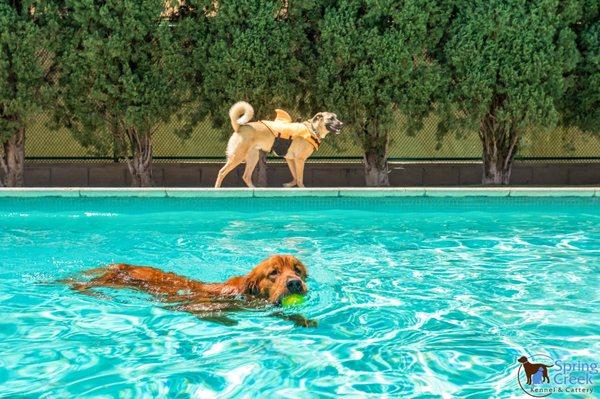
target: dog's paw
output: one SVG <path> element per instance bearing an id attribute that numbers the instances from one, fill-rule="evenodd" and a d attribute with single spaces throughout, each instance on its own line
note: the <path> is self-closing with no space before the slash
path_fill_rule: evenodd
<path id="1" fill-rule="evenodd" d="M 296 327 L 306 327 L 313 328 L 318 326 L 318 321 L 309 319 L 299 314 L 287 314 L 283 312 L 278 311 L 271 314 L 271 316 L 280 318 L 284 320 L 292 321 Z"/>
<path id="2" fill-rule="evenodd" d="M 313 328 L 318 327 L 318 322 L 315 320 L 309 319 L 305 319 L 303 320 L 299 320 L 294 323 L 297 327 Z"/>
<path id="3" fill-rule="evenodd" d="M 312 328 L 319 326 L 317 321 L 312 319 L 308 319 L 303 316 L 296 314 L 289 316 L 289 319 L 293 321 L 295 326 L 299 327 Z"/>

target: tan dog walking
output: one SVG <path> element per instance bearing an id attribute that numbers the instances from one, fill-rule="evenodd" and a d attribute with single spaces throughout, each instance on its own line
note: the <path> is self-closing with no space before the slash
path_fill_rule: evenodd
<path id="1" fill-rule="evenodd" d="M 304 187 L 303 179 L 305 162 L 319 147 L 322 141 L 329 132 L 339 133 L 343 125 L 332 112 L 319 112 L 312 119 L 299 123 L 294 123 L 287 112 L 280 109 L 276 110 L 277 115 L 274 121 L 265 120 L 250 122 L 254 114 L 254 109 L 249 103 L 241 101 L 233 105 L 229 112 L 232 127 L 234 131 L 228 142 L 226 154 L 227 162 L 219 171 L 215 184 L 216 188 L 220 187 L 224 178 L 236 167 L 242 162 L 246 162 L 243 179 L 248 187 L 254 187 L 251 179 L 253 170 L 258 162 L 260 150 L 270 152 L 272 148 L 276 138 L 291 139 L 292 142 L 285 156 L 293 180 L 284 186 L 289 187 Z"/>

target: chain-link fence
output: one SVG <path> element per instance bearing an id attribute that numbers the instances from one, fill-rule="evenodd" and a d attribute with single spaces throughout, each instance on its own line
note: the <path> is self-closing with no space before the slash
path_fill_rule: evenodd
<path id="1" fill-rule="evenodd" d="M 390 135 L 389 157 L 390 161 L 467 161 L 481 159 L 482 147 L 476 131 L 451 132 L 439 141 L 436 135 L 437 116 L 432 116 L 425 121 L 423 129 L 414 135 L 406 135 L 402 120 L 399 116 L 397 126 Z M 227 141 L 230 131 L 214 128 L 209 121 L 198 123 L 189 138 L 183 139 L 175 134 L 178 121 L 175 120 L 169 124 L 161 125 L 152 136 L 155 162 L 218 161 L 224 160 Z M 575 128 L 536 129 L 531 128 L 522 137 L 517 159 L 528 160 L 600 161 L 600 136 L 582 132 Z M 110 149 L 101 154 L 96 150 L 84 148 L 77 141 L 66 129 L 52 130 L 48 127 L 48 115 L 41 114 L 30 118 L 26 132 L 26 160 L 31 161 L 43 161 L 58 160 L 63 161 L 108 162 L 118 161 L 115 155 Z M 362 151 L 353 133 L 347 129 L 340 136 L 331 135 L 327 136 L 321 148 L 309 159 L 313 162 L 352 161 L 362 161 Z"/>

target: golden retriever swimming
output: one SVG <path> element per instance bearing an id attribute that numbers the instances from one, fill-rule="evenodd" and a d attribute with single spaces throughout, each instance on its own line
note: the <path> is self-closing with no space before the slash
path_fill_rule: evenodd
<path id="1" fill-rule="evenodd" d="M 225 312 L 264 307 L 268 305 L 280 305 L 282 298 L 290 294 L 305 294 L 307 290 L 306 280 L 307 276 L 307 269 L 296 257 L 289 255 L 274 255 L 264 260 L 246 275 L 233 277 L 222 283 L 204 283 L 152 267 L 123 264 L 116 264 L 101 268 L 89 270 L 86 274 L 97 275 L 87 282 L 76 282 L 68 280 L 72 288 L 82 293 L 93 294 L 90 289 L 97 287 L 120 288 L 129 288 L 148 293 L 163 303 L 174 304 L 168 308 L 194 314 L 202 319 L 216 322 L 227 325 L 233 325 L 237 323 L 222 313 Z M 280 311 L 271 315 L 292 321 L 299 326 L 315 326 L 316 322 L 297 315 L 287 315 Z"/>
<path id="2" fill-rule="evenodd" d="M 320 145 L 322 141 L 329 132 L 339 133 L 344 124 L 337 119 L 336 114 L 329 112 L 319 112 L 311 119 L 301 123 L 293 123 L 288 113 L 280 109 L 276 109 L 277 117 L 274 121 L 263 120 L 250 123 L 254 114 L 254 109 L 249 103 L 241 101 L 233 105 L 229 112 L 233 133 L 228 142 L 226 154 L 227 158 L 226 164 L 219 171 L 215 184 L 216 188 L 220 187 L 224 178 L 229 173 L 242 162 L 246 162 L 243 179 L 248 187 L 254 187 L 252 180 L 252 173 L 259 159 L 259 150 L 270 152 L 277 137 L 292 140 L 285 157 L 293 179 L 285 187 L 304 187 L 303 179 L 305 162 Z"/>

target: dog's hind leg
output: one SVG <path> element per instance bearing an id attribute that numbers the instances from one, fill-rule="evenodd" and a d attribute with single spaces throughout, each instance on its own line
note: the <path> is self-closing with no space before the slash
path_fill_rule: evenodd
<path id="1" fill-rule="evenodd" d="M 219 170 L 216 182 L 215 183 L 215 188 L 219 188 L 221 185 L 223 180 L 227 175 L 229 173 L 243 161 L 243 156 L 241 156 L 237 153 L 230 157 L 227 161 L 225 165 Z"/>
<path id="2" fill-rule="evenodd" d="M 83 275 L 86 276 L 93 276 L 97 275 L 104 274 L 108 271 L 107 266 L 103 266 L 103 267 L 94 268 L 92 269 L 88 269 L 80 273 Z"/>
<path id="3" fill-rule="evenodd" d="M 542 382 L 547 381 L 549 384 L 550 382 L 550 381 L 547 368 L 545 367 L 544 366 L 543 373 L 543 377 Z"/>
<path id="4" fill-rule="evenodd" d="M 79 282 L 71 278 L 59 280 L 56 282 L 67 284 L 70 289 L 84 295 L 105 299 L 113 299 L 108 296 L 104 294 L 91 290 L 95 285 L 89 282 Z"/>
<path id="5" fill-rule="evenodd" d="M 79 281 L 71 277 L 63 279 L 56 280 L 55 283 L 59 283 L 68 285 L 71 289 L 79 292 L 85 294 L 89 294 L 88 289 L 94 286 L 94 282 L 98 279 L 98 277 L 102 277 L 109 273 L 110 271 L 109 267 L 105 266 L 99 268 L 89 269 L 84 271 L 79 274 L 86 276 L 98 276 L 90 281 L 84 282 Z"/>
<path id="6" fill-rule="evenodd" d="M 291 174 L 293 179 L 289 182 L 284 184 L 284 187 L 294 187 L 297 183 L 296 172 L 295 167 L 295 163 L 293 158 L 287 156 L 285 158 L 287 163 Z"/>
<path id="7" fill-rule="evenodd" d="M 253 148 L 249 150 L 246 156 L 246 163 L 245 170 L 242 177 L 244 181 L 249 188 L 254 188 L 252 181 L 252 174 L 259 160 L 260 155 L 258 148 Z"/>

